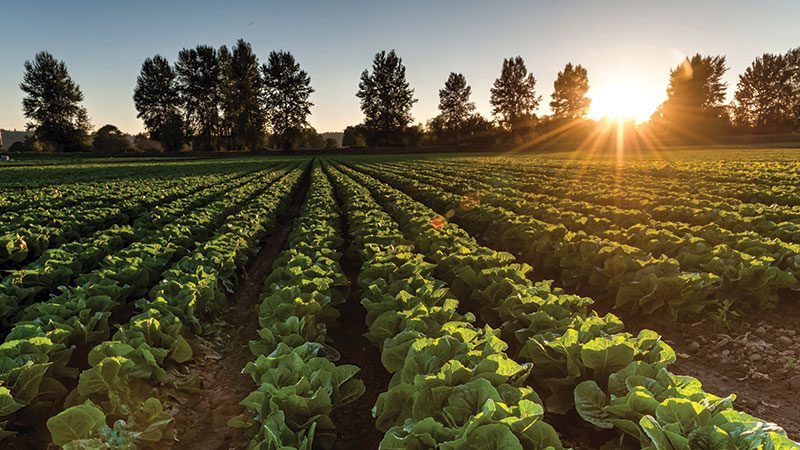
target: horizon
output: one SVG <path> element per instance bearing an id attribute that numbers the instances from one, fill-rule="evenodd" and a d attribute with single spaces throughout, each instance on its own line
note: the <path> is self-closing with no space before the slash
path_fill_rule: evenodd
<path id="1" fill-rule="evenodd" d="M 620 91 L 636 103 L 620 113 L 642 117 L 651 113 L 665 99 L 669 72 L 687 55 L 698 53 L 726 55 L 729 69 L 724 78 L 728 85 L 726 103 L 730 101 L 740 73 L 764 52 L 780 53 L 800 45 L 793 33 L 792 20 L 800 11 L 800 4 L 781 0 L 756 4 L 713 1 L 699 5 L 683 1 L 667 5 L 627 3 L 611 7 L 609 2 L 537 5 L 514 1 L 503 1 L 504 10 L 475 2 L 462 3 L 456 8 L 441 1 L 429 6 L 420 2 L 387 6 L 352 1 L 343 5 L 312 2 L 304 7 L 246 1 L 229 8 L 201 8 L 184 1 L 156 6 L 153 1 L 134 5 L 107 5 L 93 0 L 77 6 L 36 1 L 5 6 L 8 25 L 0 30 L 2 41 L 22 43 L 6 51 L 0 89 L 0 129 L 25 130 L 25 121 L 21 111 L 23 63 L 44 49 L 65 62 L 73 79 L 81 86 L 94 130 L 109 123 L 132 135 L 145 129 L 133 106 L 132 93 L 143 59 L 160 53 L 174 64 L 179 50 L 201 44 L 230 46 L 240 37 L 251 43 L 262 64 L 271 50 L 292 51 L 302 68 L 309 73 L 314 90 L 310 124 L 319 132 L 338 132 L 363 120 L 356 94 L 360 72 L 369 67 L 376 51 L 395 49 L 407 68 L 408 79 L 418 101 L 413 108 L 414 123 L 424 123 L 437 114 L 438 94 L 450 72 L 463 73 L 472 89 L 472 98 L 481 114 L 490 120 L 489 90 L 505 58 L 521 55 L 537 81 L 536 90 L 542 97 L 538 114 L 547 114 L 555 77 L 568 61 L 587 67 L 593 106 L 588 115 L 595 120 L 619 108 Z M 49 33 L 31 33 L 32 26 L 48 26 Z M 393 19 L 387 28 L 384 18 Z"/>

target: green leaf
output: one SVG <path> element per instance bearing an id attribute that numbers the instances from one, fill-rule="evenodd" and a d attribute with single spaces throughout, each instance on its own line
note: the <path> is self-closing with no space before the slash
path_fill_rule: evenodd
<path id="1" fill-rule="evenodd" d="M 511 450 L 523 450 L 523 447 L 519 440 L 507 425 L 502 423 L 489 423 L 473 428 L 469 428 L 469 433 L 457 440 L 449 443 L 443 443 L 438 447 L 442 450 L 494 450 L 498 449 Z"/>
<path id="2" fill-rule="evenodd" d="M 11 394 L 9 389 L 0 385 L 0 416 L 7 416 L 24 407 L 24 405 L 19 403 L 15 400 Z"/>
<path id="3" fill-rule="evenodd" d="M 576 410 L 581 417 L 588 422 L 601 428 L 608 429 L 613 428 L 612 417 L 603 410 L 608 404 L 608 400 L 607 396 L 600 388 L 596 382 L 592 380 L 581 382 L 575 389 L 574 394 Z"/>
<path id="4" fill-rule="evenodd" d="M 692 450 L 689 446 L 688 439 L 677 434 L 664 429 L 653 417 L 648 415 L 643 417 L 640 421 L 640 425 L 651 440 L 652 440 L 656 450 Z"/>
<path id="5" fill-rule="evenodd" d="M 581 359 L 587 368 L 594 369 L 595 375 L 594 379 L 605 386 L 608 381 L 609 375 L 628 366 L 633 360 L 635 352 L 634 348 L 623 335 L 612 335 L 610 338 L 604 337 L 595 338 L 583 345 L 581 349 Z"/>
<path id="6" fill-rule="evenodd" d="M 24 366 L 16 381 L 11 389 L 15 398 L 21 400 L 27 404 L 32 402 L 38 395 L 41 382 L 51 363 L 45 363 L 41 364 L 35 364 Z"/>
<path id="7" fill-rule="evenodd" d="M 689 434 L 689 445 L 692 450 L 729 450 L 733 448 L 731 440 L 728 434 L 720 428 L 715 426 L 705 426 L 696 429 Z"/>
<path id="8" fill-rule="evenodd" d="M 669 424 L 673 423 L 678 425 L 682 435 L 686 436 L 697 427 L 705 424 L 705 421 L 711 419 L 707 411 L 703 406 L 688 399 L 676 398 L 670 398 L 661 403 L 656 409 L 656 417 L 659 422 L 665 424 Z"/>
<path id="9" fill-rule="evenodd" d="M 47 427 L 51 434 L 53 443 L 62 446 L 71 441 L 91 438 L 93 434 L 102 426 L 105 425 L 105 415 L 102 410 L 90 402 L 85 404 L 71 407 L 52 417 L 47 422 Z"/>
<path id="10" fill-rule="evenodd" d="M 175 362 L 179 363 L 183 363 L 190 360 L 193 356 L 193 352 L 190 346 L 184 337 L 179 335 L 172 345 L 170 349 L 170 356 Z"/>

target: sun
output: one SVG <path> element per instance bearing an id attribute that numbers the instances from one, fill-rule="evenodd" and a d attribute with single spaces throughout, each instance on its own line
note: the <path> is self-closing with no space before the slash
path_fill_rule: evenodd
<path id="1" fill-rule="evenodd" d="M 598 120 L 604 118 L 609 118 L 619 120 L 632 120 L 638 123 L 647 121 L 658 106 L 659 100 L 640 83 L 635 79 L 617 79 L 609 84 L 593 86 L 588 95 L 592 100 L 588 117 Z"/>

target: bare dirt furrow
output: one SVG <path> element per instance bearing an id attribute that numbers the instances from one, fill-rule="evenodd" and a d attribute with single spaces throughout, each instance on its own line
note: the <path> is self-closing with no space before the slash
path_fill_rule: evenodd
<path id="1" fill-rule="evenodd" d="M 329 331 L 333 346 L 341 353 L 341 358 L 336 364 L 352 364 L 362 368 L 357 377 L 364 381 L 366 391 L 356 402 L 333 409 L 332 418 L 337 427 L 338 438 L 333 450 L 366 449 L 376 449 L 384 434 L 375 428 L 375 422 L 371 412 L 379 394 L 386 391 L 391 377 L 382 365 L 379 352 L 363 335 L 367 330 L 365 321 L 366 311 L 360 303 L 359 289 L 354 285 L 360 269 L 356 259 L 345 256 L 341 261 L 343 270 L 350 280 L 352 285 L 351 294 L 345 303 L 337 307 L 341 314 L 336 326 Z"/>
<path id="2" fill-rule="evenodd" d="M 198 391 L 180 401 L 180 408 L 175 417 L 176 442 L 172 448 L 198 450 L 223 450 L 246 448 L 248 438 L 242 430 L 228 427 L 227 420 L 244 412 L 239 402 L 255 388 L 250 376 L 242 373 L 243 367 L 254 358 L 247 345 L 258 336 L 258 315 L 256 310 L 264 280 L 271 271 L 273 262 L 283 249 L 304 200 L 308 186 L 307 174 L 295 192 L 289 209 L 281 216 L 278 226 L 262 244 L 259 254 L 248 270 L 242 283 L 231 297 L 232 309 L 220 319 L 219 332 L 208 340 L 209 346 L 188 366 L 189 377 L 198 380 Z"/>

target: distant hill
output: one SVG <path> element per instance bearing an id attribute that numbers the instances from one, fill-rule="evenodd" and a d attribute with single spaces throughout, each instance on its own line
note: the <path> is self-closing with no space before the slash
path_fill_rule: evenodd
<path id="1" fill-rule="evenodd" d="M 337 143 L 337 145 L 341 147 L 342 146 L 343 132 L 322 132 L 324 133 L 319 133 L 324 137 L 322 138 L 329 139 L 327 138 L 334 139 Z"/>
<path id="2" fill-rule="evenodd" d="M 20 142 L 25 140 L 25 138 L 31 134 L 25 131 L 11 130 L 6 130 L 0 129 L 0 145 L 3 149 L 7 150 L 16 142 Z"/>

